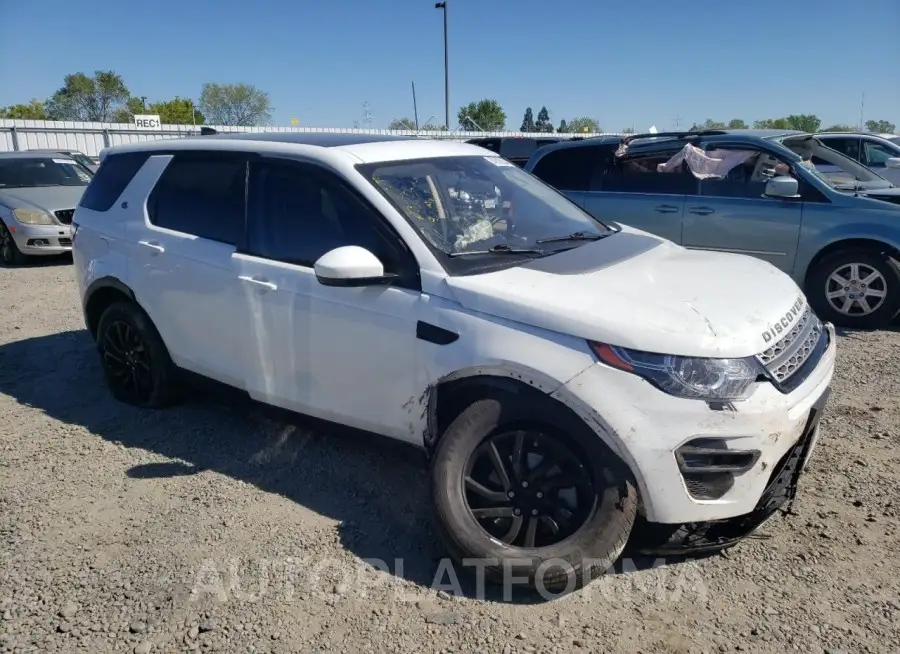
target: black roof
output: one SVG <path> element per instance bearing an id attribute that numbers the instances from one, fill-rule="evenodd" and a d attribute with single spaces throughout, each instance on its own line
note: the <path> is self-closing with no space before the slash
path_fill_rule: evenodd
<path id="1" fill-rule="evenodd" d="M 334 147 L 363 144 L 374 142 L 412 140 L 416 137 L 382 134 L 353 133 L 308 132 L 240 132 L 236 133 L 218 133 L 201 136 L 202 139 L 226 139 L 274 142 L 279 142 L 302 145 L 310 145 L 322 147 Z"/>

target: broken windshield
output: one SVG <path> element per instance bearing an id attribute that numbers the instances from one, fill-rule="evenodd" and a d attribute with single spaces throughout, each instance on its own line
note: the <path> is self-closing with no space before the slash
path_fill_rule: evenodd
<path id="1" fill-rule="evenodd" d="M 557 191 L 504 159 L 494 156 L 454 156 L 370 164 L 358 168 L 390 201 L 433 247 L 448 255 L 471 251 L 485 254 L 519 252 L 533 255 L 539 240 L 550 236 L 580 233 L 602 236 L 611 232 L 609 228 L 585 212 Z M 585 244 L 589 239 L 565 243 L 565 249 Z M 559 250 L 546 250 L 547 255 Z"/>

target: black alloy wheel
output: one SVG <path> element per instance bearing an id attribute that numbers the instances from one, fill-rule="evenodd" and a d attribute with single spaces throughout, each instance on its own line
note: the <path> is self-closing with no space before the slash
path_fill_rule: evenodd
<path id="1" fill-rule="evenodd" d="M 117 320 L 109 323 L 103 333 L 100 345 L 104 368 L 108 372 L 109 381 L 123 397 L 136 404 L 143 404 L 148 402 L 153 392 L 154 384 L 151 358 L 140 334 L 129 323 L 122 320 Z"/>
<path id="2" fill-rule="evenodd" d="M 464 474 L 465 501 L 470 514 L 490 536 L 510 546 L 524 548 L 538 548 L 552 546 L 574 535 L 586 522 L 594 510 L 597 494 L 589 471 L 584 465 L 580 456 L 561 440 L 539 432 L 518 430 L 506 431 L 490 436 L 477 447 L 468 460 Z"/>

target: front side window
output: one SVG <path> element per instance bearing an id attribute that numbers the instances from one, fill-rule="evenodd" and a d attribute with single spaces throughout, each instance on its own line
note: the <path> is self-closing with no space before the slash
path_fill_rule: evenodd
<path id="1" fill-rule="evenodd" d="M 312 166 L 298 164 L 263 163 L 251 165 L 247 250 L 250 254 L 272 260 L 308 267 L 327 252 L 338 247 L 354 245 L 367 249 L 379 258 L 387 272 L 400 273 L 398 253 L 393 243 L 379 228 L 380 217 L 354 196 L 328 172 Z"/>
<path id="2" fill-rule="evenodd" d="M 87 186 L 91 180 L 90 174 L 74 161 L 61 156 L 57 158 L 48 157 L 28 157 L 0 159 L 0 188 L 19 188 L 65 186 Z"/>
<path id="3" fill-rule="evenodd" d="M 147 206 L 150 222 L 156 226 L 232 245 L 238 244 L 243 234 L 245 198 L 245 182 L 247 162 L 245 158 L 224 153 L 206 154 L 190 154 L 176 154 L 165 169 L 148 199 Z"/>
<path id="4" fill-rule="evenodd" d="M 544 247 L 541 240 L 580 232 L 585 240 L 610 234 L 611 230 L 540 180 L 500 157 L 488 156 L 453 156 L 362 165 L 358 167 L 361 173 L 384 195 L 435 250 L 452 257 L 467 253 L 550 254 L 560 246 Z M 566 247 L 574 247 L 577 243 L 569 242 Z"/>
<path id="5" fill-rule="evenodd" d="M 884 145 L 872 141 L 868 141 L 865 148 L 866 152 L 866 165 L 872 168 L 884 168 L 888 159 L 896 157 L 900 157 L 898 153 Z"/>

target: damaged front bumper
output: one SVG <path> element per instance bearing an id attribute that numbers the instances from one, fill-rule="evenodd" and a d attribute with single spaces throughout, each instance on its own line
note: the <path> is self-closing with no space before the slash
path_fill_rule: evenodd
<path id="1" fill-rule="evenodd" d="M 650 523 L 644 523 L 637 526 L 631 540 L 633 548 L 641 553 L 654 556 L 680 556 L 721 550 L 730 547 L 752 534 L 779 511 L 790 512 L 790 506 L 796 494 L 799 480 L 805 469 L 818 440 L 820 419 L 830 393 L 830 386 L 817 401 L 810 411 L 804 430 L 795 445 L 785 453 L 773 470 L 765 490 L 754 509 L 749 513 L 728 519 L 677 525 Z"/>

